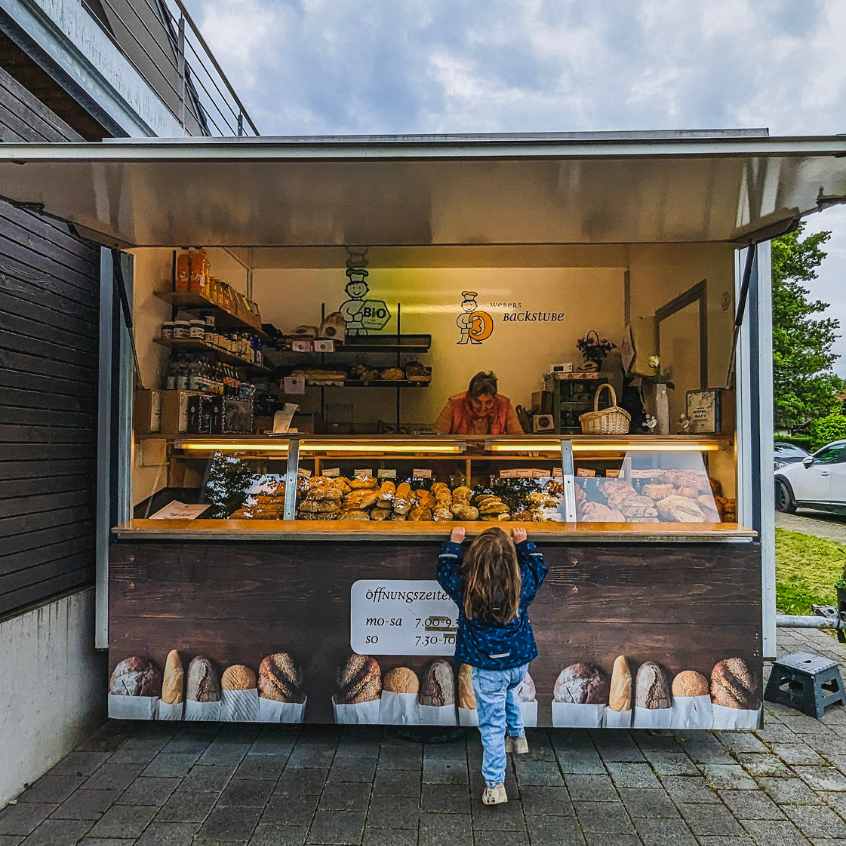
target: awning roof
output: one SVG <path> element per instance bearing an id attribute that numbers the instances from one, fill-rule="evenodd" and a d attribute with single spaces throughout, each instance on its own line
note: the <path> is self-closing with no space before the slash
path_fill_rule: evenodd
<path id="1" fill-rule="evenodd" d="M 34 204 L 106 241 L 128 246 L 277 246 L 674 243 L 753 240 L 801 214 L 817 209 L 820 198 L 846 197 L 846 136 L 765 137 L 759 131 L 709 133 L 608 133 L 553 135 L 422 136 L 233 139 L 123 140 L 97 144 L 0 144 L 0 194 L 16 203 Z"/>

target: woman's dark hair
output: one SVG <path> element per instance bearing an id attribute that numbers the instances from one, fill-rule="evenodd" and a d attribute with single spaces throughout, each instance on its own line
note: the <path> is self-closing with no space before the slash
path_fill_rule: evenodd
<path id="1" fill-rule="evenodd" d="M 498 385 L 496 375 L 492 372 L 479 372 L 471 378 L 469 383 L 468 392 L 471 398 L 475 399 L 483 395 L 488 395 L 495 396 L 498 392 Z"/>

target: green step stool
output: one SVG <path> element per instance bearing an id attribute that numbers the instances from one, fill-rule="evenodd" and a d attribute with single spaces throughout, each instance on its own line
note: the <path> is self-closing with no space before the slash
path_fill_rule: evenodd
<path id="1" fill-rule="evenodd" d="M 808 653 L 799 652 L 784 656 L 774 662 L 765 692 L 765 701 L 786 705 L 818 719 L 822 718 L 826 707 L 838 703 L 846 704 L 846 695 L 838 663 L 831 659 Z"/>

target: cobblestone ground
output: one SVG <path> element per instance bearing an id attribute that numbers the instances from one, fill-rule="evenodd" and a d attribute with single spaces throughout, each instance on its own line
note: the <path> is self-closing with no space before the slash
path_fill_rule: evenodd
<path id="1" fill-rule="evenodd" d="M 841 844 L 846 842 L 846 708 L 836 706 L 820 722 L 788 709 L 767 704 L 766 727 L 759 732 L 719 733 L 530 731 L 531 755 L 517 759 L 508 777 L 509 804 L 494 809 L 480 806 L 479 737 L 471 732 L 451 743 L 408 742 L 392 730 L 315 728 L 296 729 L 189 724 L 108 723 L 0 813 L 0 846 L 63 846 L 80 842 L 89 846 L 167 846 L 247 843 L 251 846 L 290 846 L 294 844 L 365 844 L 369 846 L 518 846 L 522 844 L 612 844 L 616 846 L 692 846 Z M 780 632 L 781 649 L 831 654 L 846 665 L 846 651 L 822 632 Z"/>

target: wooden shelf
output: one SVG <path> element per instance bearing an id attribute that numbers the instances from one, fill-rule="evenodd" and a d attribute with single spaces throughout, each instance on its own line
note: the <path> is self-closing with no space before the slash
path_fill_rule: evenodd
<path id="1" fill-rule="evenodd" d="M 157 337 L 153 339 L 155 343 L 179 351 L 191 351 L 211 353 L 220 361 L 266 375 L 271 375 L 273 371 L 269 368 L 248 361 L 240 357 L 197 339 L 173 339 Z"/>
<path id="2" fill-rule="evenodd" d="M 196 293 L 180 291 L 155 291 L 154 296 L 178 308 L 195 309 L 201 309 L 215 315 L 216 326 L 226 331 L 246 331 L 259 337 L 266 341 L 270 338 L 260 327 L 225 309 L 219 305 Z"/>
<path id="3" fill-rule="evenodd" d="M 389 335 L 354 336 L 342 342 L 335 341 L 335 349 L 333 353 L 322 353 L 313 351 L 301 352 L 288 349 L 273 349 L 278 354 L 302 356 L 370 353 L 391 354 L 424 354 L 429 352 L 431 348 L 431 335 L 415 334 L 398 336 Z M 313 340 L 297 336 L 283 336 L 288 340 Z"/>
<path id="4" fill-rule="evenodd" d="M 755 532 L 733 523 L 671 523 L 649 524 L 599 523 L 566 523 L 476 522 L 454 521 L 436 522 L 384 521 L 332 521 L 214 520 L 208 519 L 186 520 L 130 520 L 112 530 L 119 539 L 225 540 L 246 541 L 256 540 L 331 541 L 351 540 L 392 542 L 417 540 L 435 542 L 444 540 L 452 528 L 460 525 L 466 528 L 468 536 L 477 535 L 496 524 L 507 531 L 519 526 L 527 529 L 531 538 L 551 542 L 571 543 L 592 540 L 602 542 L 680 542 L 751 541 L 757 536 Z"/>

